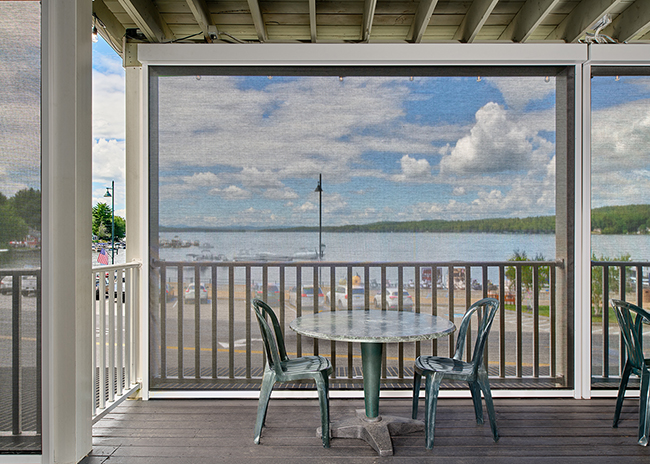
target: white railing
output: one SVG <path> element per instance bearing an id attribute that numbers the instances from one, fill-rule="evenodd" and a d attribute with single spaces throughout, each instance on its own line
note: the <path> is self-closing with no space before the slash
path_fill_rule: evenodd
<path id="1" fill-rule="evenodd" d="M 93 267 L 92 274 L 94 289 L 92 299 L 94 336 L 95 342 L 93 352 L 93 384 L 95 389 L 93 411 L 93 424 L 140 387 L 136 377 L 136 362 L 138 355 L 139 337 L 143 336 L 138 329 L 138 290 L 141 277 L 141 263 L 134 262 L 126 264 Z"/>

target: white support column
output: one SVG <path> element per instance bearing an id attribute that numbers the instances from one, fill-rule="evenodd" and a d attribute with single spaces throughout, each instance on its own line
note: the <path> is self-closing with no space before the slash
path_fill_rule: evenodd
<path id="1" fill-rule="evenodd" d="M 591 247 L 590 241 L 591 231 L 590 145 L 591 127 L 591 97 L 590 92 L 591 68 L 588 64 L 584 64 L 576 78 L 576 107 L 578 111 L 576 125 L 576 145 L 576 213 L 575 217 L 576 225 L 576 259 L 575 272 L 576 278 L 575 293 L 576 297 L 575 306 L 575 368 L 576 374 L 575 397 L 587 399 L 591 398 Z"/>
<path id="2" fill-rule="evenodd" d="M 88 295 L 92 294 L 91 267 L 92 130 L 91 126 L 92 112 L 91 76 L 92 68 L 91 30 L 92 0 L 42 0 L 42 225 L 42 283 L 43 321 L 42 330 L 43 382 L 43 463 L 76 463 L 92 450 L 92 425 L 91 420 L 93 395 L 92 374 L 92 338 L 91 311 Z"/>
<path id="3" fill-rule="evenodd" d="M 126 254 L 127 262 L 135 260 L 143 262 L 143 266 L 140 272 L 140 286 L 138 290 L 138 301 L 134 332 L 136 339 L 135 345 L 139 351 L 136 355 L 136 380 L 142 384 L 141 395 L 143 399 L 148 399 L 148 295 L 148 267 L 145 255 L 146 245 L 147 202 L 146 179 L 146 159 L 143 154 L 143 96 L 142 67 L 137 60 L 136 44 L 124 43 L 125 91 L 125 120 L 126 132 L 125 136 L 126 198 L 126 216 L 128 244 Z"/>

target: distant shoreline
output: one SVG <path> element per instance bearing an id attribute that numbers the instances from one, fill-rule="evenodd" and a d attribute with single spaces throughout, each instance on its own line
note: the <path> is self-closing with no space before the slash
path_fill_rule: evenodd
<path id="1" fill-rule="evenodd" d="M 339 233 L 476 233 L 523 234 L 555 234 L 555 216 L 539 216 L 524 218 L 500 218 L 450 221 L 444 220 L 431 220 L 396 222 L 379 222 L 356 225 L 326 226 L 321 229 L 316 226 L 304 226 L 275 228 L 238 227 L 234 228 L 214 227 L 159 226 L 159 231 L 180 233 L 195 232 L 268 232 L 273 233 L 312 232 Z M 650 205 L 626 205 L 597 208 L 592 210 L 592 233 L 602 235 L 633 235 L 650 233 Z"/>

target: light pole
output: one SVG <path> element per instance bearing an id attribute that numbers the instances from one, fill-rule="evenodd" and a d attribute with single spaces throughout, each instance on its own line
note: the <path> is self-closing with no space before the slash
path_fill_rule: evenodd
<path id="1" fill-rule="evenodd" d="M 111 182 L 111 187 L 106 187 L 106 192 L 104 197 L 110 197 L 112 202 L 112 213 L 111 234 L 111 264 L 114 264 L 114 256 L 115 232 L 114 223 L 115 219 L 114 208 L 114 181 Z"/>
<path id="2" fill-rule="evenodd" d="M 319 241 L 318 256 L 319 262 L 323 256 L 322 245 L 322 191 L 323 193 L 322 186 L 322 174 L 319 174 L 319 180 L 315 192 L 318 192 L 319 196 Z"/>

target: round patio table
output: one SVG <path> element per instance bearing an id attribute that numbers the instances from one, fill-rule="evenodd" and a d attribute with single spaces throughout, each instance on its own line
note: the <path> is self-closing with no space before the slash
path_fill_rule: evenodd
<path id="1" fill-rule="evenodd" d="M 425 314 L 400 311 L 372 310 L 339 310 L 341 311 L 322 312 L 300 316 L 290 323 L 290 328 L 300 334 L 315 338 L 347 342 L 359 342 L 361 346 L 365 410 L 357 410 L 357 416 L 333 423 L 330 428 L 332 437 L 365 439 L 381 456 L 393 455 L 391 434 L 398 435 L 424 430 L 423 422 L 394 416 L 380 416 L 379 411 L 379 398 L 382 351 L 384 343 L 421 341 L 446 336 L 455 331 L 456 327 L 452 322 L 444 318 Z"/>

